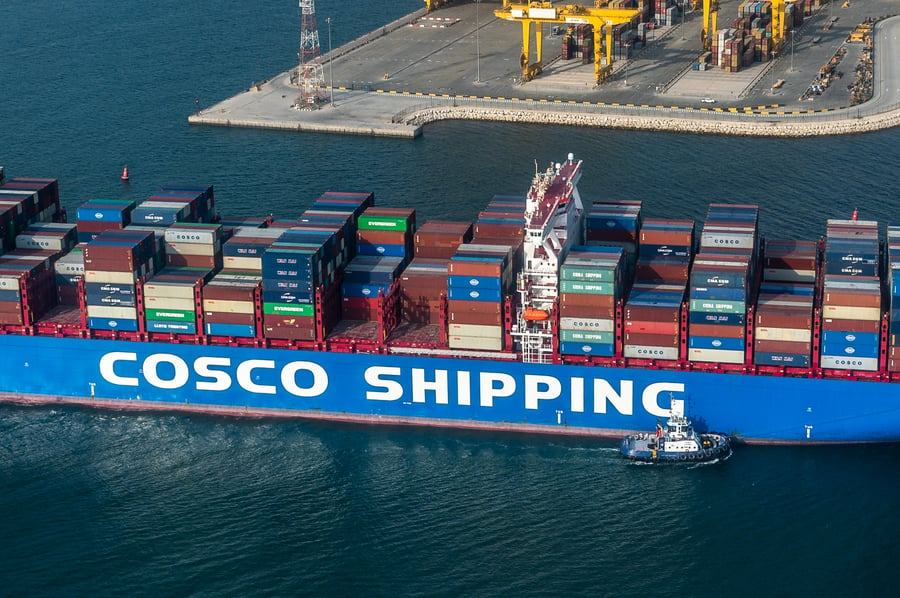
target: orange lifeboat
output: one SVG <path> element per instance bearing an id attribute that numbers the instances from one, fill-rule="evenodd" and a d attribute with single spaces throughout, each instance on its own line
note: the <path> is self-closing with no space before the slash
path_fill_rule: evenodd
<path id="1" fill-rule="evenodd" d="M 546 311 L 533 308 L 526 308 L 523 314 L 523 319 L 527 321 L 545 321 L 549 319 L 549 313 Z"/>

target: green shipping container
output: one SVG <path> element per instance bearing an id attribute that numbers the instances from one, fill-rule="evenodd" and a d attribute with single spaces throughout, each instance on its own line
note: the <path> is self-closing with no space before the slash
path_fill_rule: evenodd
<path id="1" fill-rule="evenodd" d="M 311 317 L 315 315 L 315 306 L 311 304 L 292 304 L 270 303 L 263 303 L 263 313 L 269 315 L 293 315 Z"/>
<path id="2" fill-rule="evenodd" d="M 561 292 L 566 293 L 574 293 L 600 295 L 612 295 L 616 294 L 616 285 L 610 282 L 579 282 L 564 280 L 561 283 Z"/>
<path id="3" fill-rule="evenodd" d="M 691 299 L 689 308 L 691 312 L 697 312 L 726 313 L 738 314 L 742 314 L 746 312 L 746 303 L 742 301 L 727 301 L 704 299 Z"/>
<path id="4" fill-rule="evenodd" d="M 607 282 L 613 282 L 616 277 L 615 270 L 606 268 L 595 268 L 569 265 L 563 264 L 560 271 L 560 278 L 564 281 L 589 281 L 596 282 L 600 281 Z"/>
<path id="5" fill-rule="evenodd" d="M 407 219 L 381 216 L 367 216 L 364 214 L 359 217 L 357 225 L 358 229 L 363 230 L 377 230 L 400 231 L 406 231 L 408 224 Z"/>
<path id="6" fill-rule="evenodd" d="M 196 316 L 194 311 L 193 311 L 158 309 L 146 309 L 146 319 L 149 320 L 179 322 L 195 322 Z"/>
<path id="7" fill-rule="evenodd" d="M 587 332 L 579 330 L 560 330 L 560 340 L 563 342 L 583 342 L 597 344 L 611 344 L 614 342 L 615 332 Z"/>

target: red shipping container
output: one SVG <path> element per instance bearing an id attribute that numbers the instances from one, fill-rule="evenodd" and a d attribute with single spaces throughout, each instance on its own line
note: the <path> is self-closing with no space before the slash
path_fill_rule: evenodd
<path id="1" fill-rule="evenodd" d="M 646 321 L 626 320 L 624 323 L 625 332 L 668 335 L 677 335 L 679 332 L 679 324 L 676 322 L 662 322 Z"/>
<path id="2" fill-rule="evenodd" d="M 628 345 L 657 346 L 657 347 L 672 346 L 678 346 L 679 342 L 679 335 L 673 335 L 654 334 L 640 333 L 632 333 L 626 332 L 624 336 L 624 343 Z"/>
<path id="3" fill-rule="evenodd" d="M 669 322 L 678 322 L 680 314 L 680 307 L 630 306 L 626 304 L 624 316 L 626 320 Z"/>
<path id="4" fill-rule="evenodd" d="M 251 326 L 256 324 L 256 316 L 253 314 L 247 314 L 223 312 L 205 311 L 203 315 L 204 322 L 208 323 L 223 324 L 246 325 Z"/>
<path id="5" fill-rule="evenodd" d="M 788 353 L 804 354 L 809 355 L 811 351 L 811 343 L 795 341 L 767 340 L 757 339 L 755 342 L 755 349 L 757 352 Z"/>
<path id="6" fill-rule="evenodd" d="M 468 311 L 456 312 L 448 310 L 448 320 L 450 323 L 461 324 L 502 326 L 504 322 L 501 314 L 488 313 Z"/>
<path id="7" fill-rule="evenodd" d="M 572 293 L 564 293 L 560 295 L 560 305 L 571 306 L 569 307 L 580 306 L 584 306 L 602 308 L 610 308 L 615 306 L 617 298 L 613 295 L 603 295 Z"/>

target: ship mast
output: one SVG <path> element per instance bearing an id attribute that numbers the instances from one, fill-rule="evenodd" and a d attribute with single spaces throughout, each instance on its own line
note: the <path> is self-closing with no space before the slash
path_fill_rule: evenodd
<path id="1" fill-rule="evenodd" d="M 576 161 L 570 152 L 565 163 L 552 165 L 543 173 L 537 172 L 526 198 L 522 269 L 517 278 L 517 290 L 519 297 L 516 320 L 511 333 L 519 345 L 523 361 L 527 363 L 550 363 L 553 352 L 553 323 L 559 291 L 559 267 L 571 247 L 582 243 L 584 227 L 584 209 L 576 186 L 581 174 L 582 161 Z"/>

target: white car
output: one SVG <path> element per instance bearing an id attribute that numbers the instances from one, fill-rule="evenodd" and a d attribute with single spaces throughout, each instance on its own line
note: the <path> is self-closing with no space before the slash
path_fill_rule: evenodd
<path id="1" fill-rule="evenodd" d="M 708 97 L 707 97 L 700 99 L 701 103 L 707 103 L 711 104 L 712 103 L 716 103 L 716 100 L 712 98 Z"/>

